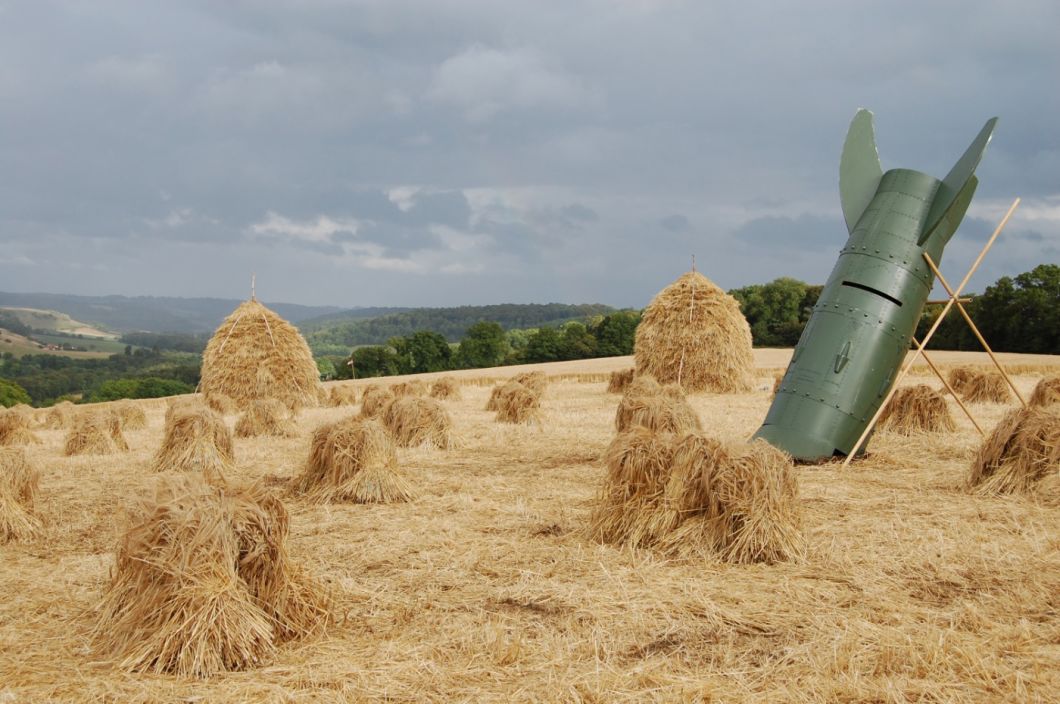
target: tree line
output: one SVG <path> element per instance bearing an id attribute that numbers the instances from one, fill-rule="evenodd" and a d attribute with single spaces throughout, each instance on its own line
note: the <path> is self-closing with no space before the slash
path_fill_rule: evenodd
<path id="1" fill-rule="evenodd" d="M 9 352 L 0 356 L 0 378 L 25 393 L 34 406 L 45 406 L 67 398 L 89 401 L 105 401 L 120 398 L 146 398 L 193 392 L 199 380 L 200 364 L 197 357 L 127 347 L 125 354 L 115 354 L 103 359 L 76 358 L 50 354 L 33 354 L 16 358 Z"/>
<path id="2" fill-rule="evenodd" d="M 317 355 L 322 378 L 368 377 L 624 355 L 631 354 L 640 311 L 612 311 L 580 320 L 525 329 L 508 329 L 493 320 L 479 320 L 468 325 L 457 343 L 438 331 L 425 329 L 389 338 L 386 343 L 355 348 L 351 353 Z M 85 359 L 39 354 L 17 358 L 6 352 L 0 359 L 0 405 L 10 406 L 27 398 L 35 405 L 46 405 L 64 397 L 81 396 L 86 400 L 108 400 L 125 397 L 140 398 L 190 392 L 198 384 L 204 335 L 168 335 L 132 333 L 123 338 L 128 344 L 124 353 L 101 359 Z M 1060 354 L 1060 264 L 1043 264 L 1014 277 L 1002 277 L 964 305 L 995 351 Z M 765 283 L 734 289 L 729 293 L 737 299 L 750 327 L 755 347 L 792 347 L 798 341 L 823 288 L 787 277 Z M 936 349 L 980 350 L 980 344 L 957 311 L 950 311 L 928 347 Z M 926 306 L 916 331 L 921 339 L 941 311 L 942 305 Z M 193 353 L 165 352 L 164 344 Z"/>
<path id="3" fill-rule="evenodd" d="M 328 371 L 334 368 L 336 378 L 359 378 L 428 372 L 627 355 L 632 353 L 634 336 L 641 314 L 636 311 L 616 311 L 606 315 L 597 315 L 585 322 L 571 321 L 558 326 L 545 326 L 533 329 L 516 329 L 507 331 L 496 321 L 480 321 L 471 325 L 457 344 L 452 344 L 440 333 L 423 330 L 404 336 L 392 337 L 387 344 L 358 347 L 348 357 L 330 357 Z"/>

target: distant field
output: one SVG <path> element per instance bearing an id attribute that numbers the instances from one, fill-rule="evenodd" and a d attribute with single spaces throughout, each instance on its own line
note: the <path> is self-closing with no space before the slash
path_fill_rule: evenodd
<path id="1" fill-rule="evenodd" d="M 53 331 L 58 334 L 73 335 L 114 340 L 119 336 L 72 318 L 66 314 L 54 311 L 29 308 L 4 307 L 0 309 L 12 314 L 25 325 L 35 330 L 48 331 Z"/>
<path id="2" fill-rule="evenodd" d="M 34 338 L 42 342 L 58 345 L 67 345 L 85 348 L 91 352 L 108 355 L 123 352 L 126 345 L 114 339 L 106 339 L 57 334 L 38 334 L 34 334 Z"/>
<path id="3" fill-rule="evenodd" d="M 87 352 L 43 349 L 35 342 L 23 336 L 4 329 L 0 328 L 0 354 L 9 352 L 18 357 L 33 354 L 46 354 L 78 358 L 100 358 L 114 353 L 114 351 L 104 351 L 102 347 L 117 346 L 120 350 L 124 350 L 124 345 L 111 341 L 96 339 L 80 339 L 63 336 L 53 336 L 37 335 L 43 342 L 45 337 L 54 344 L 62 344 L 58 340 L 84 347 L 91 350 Z"/>

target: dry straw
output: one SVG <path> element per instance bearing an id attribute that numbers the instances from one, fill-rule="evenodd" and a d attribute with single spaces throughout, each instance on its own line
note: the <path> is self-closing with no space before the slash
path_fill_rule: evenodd
<path id="1" fill-rule="evenodd" d="M 961 366 L 951 369 L 948 375 L 947 380 L 950 387 L 959 395 L 963 396 L 971 380 L 976 376 L 983 373 L 973 368 Z"/>
<path id="2" fill-rule="evenodd" d="M 120 419 L 122 430 L 137 430 L 147 428 L 147 417 L 145 412 L 140 405 L 130 400 L 124 400 L 115 404 L 112 410 Z"/>
<path id="3" fill-rule="evenodd" d="M 326 405 L 333 407 L 337 407 L 347 405 L 355 405 L 357 400 L 357 396 L 355 387 L 351 385 L 333 385 L 330 389 Z"/>
<path id="4" fill-rule="evenodd" d="M 878 424 L 880 428 L 904 435 L 919 433 L 952 432 L 957 428 L 944 396 L 927 385 L 917 385 L 898 389 L 879 418 Z"/>
<path id="5" fill-rule="evenodd" d="M 751 332 L 737 301 L 698 272 L 693 271 L 683 275 L 657 295 L 645 310 L 635 336 L 634 356 L 637 375 L 648 374 L 665 383 L 678 383 L 687 390 L 732 393 L 752 391 L 755 382 Z"/>
<path id="6" fill-rule="evenodd" d="M 222 415 L 234 415 L 239 413 L 240 409 L 240 405 L 227 394 L 216 392 L 204 397 L 203 401 L 208 407 Z"/>
<path id="7" fill-rule="evenodd" d="M 74 421 L 66 436 L 64 446 L 64 454 L 68 456 L 81 455 L 106 455 L 130 450 L 123 434 L 120 417 L 112 411 L 83 412 Z"/>
<path id="8" fill-rule="evenodd" d="M 635 371 L 634 369 L 626 369 L 622 370 L 617 370 L 612 372 L 609 379 L 607 389 L 607 393 L 622 393 L 633 380 Z"/>
<path id="9" fill-rule="evenodd" d="M 1042 378 L 1035 387 L 1029 402 L 1030 406 L 1048 406 L 1060 403 L 1060 375 Z"/>
<path id="10" fill-rule="evenodd" d="M 998 372 L 988 372 L 978 374 L 970 380 L 961 395 L 963 400 L 970 403 L 1008 403 L 1011 399 L 1011 393 L 1003 375 Z"/>
<path id="11" fill-rule="evenodd" d="M 168 399 L 166 412 L 164 416 L 164 421 L 167 426 L 173 416 L 177 411 L 187 410 L 192 410 L 197 411 L 206 408 L 210 408 L 205 402 L 202 396 L 198 395 L 185 395 L 183 396 L 172 397 Z"/>
<path id="12" fill-rule="evenodd" d="M 522 372 L 514 376 L 510 380 L 521 384 L 539 396 L 543 394 L 549 383 L 549 378 L 543 371 L 532 371 Z"/>
<path id="13" fill-rule="evenodd" d="M 589 536 L 601 542 L 637 548 L 650 548 L 672 525 L 672 517 L 663 504 L 664 493 L 673 457 L 675 438 L 672 434 L 654 432 L 641 426 L 635 426 L 615 437 L 606 450 L 604 457 L 607 473 L 589 522 Z"/>
<path id="14" fill-rule="evenodd" d="M 40 444 L 43 442 L 30 430 L 30 417 L 18 411 L 0 409 L 0 446 L 22 446 Z"/>
<path id="15" fill-rule="evenodd" d="M 28 463 L 23 449 L 11 447 L 0 447 L 0 544 L 10 541 L 27 539 L 37 534 L 41 526 L 39 519 L 33 513 L 34 503 L 38 494 L 39 472 Z"/>
<path id="16" fill-rule="evenodd" d="M 319 372 L 308 346 L 296 328 L 253 298 L 241 304 L 218 328 L 203 353 L 201 389 L 208 400 L 217 400 L 221 394 L 230 397 L 241 409 L 254 399 L 276 398 L 292 409 L 318 405 Z"/>
<path id="17" fill-rule="evenodd" d="M 153 499 L 141 503 L 120 543 L 114 568 L 103 598 L 93 635 L 96 647 L 126 669 L 204 678 L 221 672 L 246 669 L 263 663 L 280 643 L 320 631 L 329 619 L 329 599 L 321 587 L 292 564 L 285 548 L 290 519 L 282 503 L 259 485 L 242 488 L 212 486 L 197 476 L 171 477 L 160 485 Z"/>
<path id="18" fill-rule="evenodd" d="M 497 411 L 496 420 L 503 423 L 520 424 L 540 422 L 540 394 L 518 382 L 510 382 L 504 386 L 505 392 L 501 394 L 497 403 Z"/>
<path id="19" fill-rule="evenodd" d="M 413 380 L 401 382 L 390 385 L 389 390 L 394 397 L 412 396 L 419 397 L 427 396 L 428 389 L 427 384 L 421 380 L 415 379 Z"/>
<path id="20" fill-rule="evenodd" d="M 297 430 L 291 413 L 287 406 L 276 399 L 252 400 L 246 410 L 238 420 L 235 426 L 235 437 L 245 438 L 261 436 L 282 437 L 293 437 L 297 435 Z"/>
<path id="21" fill-rule="evenodd" d="M 412 396 L 404 396 L 392 400 L 381 414 L 382 423 L 400 447 L 415 447 L 422 446 L 446 449 L 450 447 L 452 442 L 452 422 L 449 414 L 441 403 L 437 400 Z"/>
<path id="22" fill-rule="evenodd" d="M 411 487 L 398 468 L 394 441 L 379 421 L 371 419 L 351 418 L 319 427 L 313 434 L 309 454 L 303 472 L 295 481 L 291 492 L 305 495 L 309 500 L 321 503 L 341 502 L 364 503 L 384 503 L 408 501 L 412 495 Z"/>
<path id="23" fill-rule="evenodd" d="M 366 387 L 362 393 L 361 400 L 361 415 L 366 418 L 373 418 L 379 416 L 394 397 L 390 390 L 381 386 L 373 384 Z"/>
<path id="24" fill-rule="evenodd" d="M 45 411 L 42 421 L 42 428 L 49 429 L 63 429 L 69 426 L 75 407 L 70 401 L 61 401 Z"/>
<path id="25" fill-rule="evenodd" d="M 1060 407 L 1031 406 L 1007 412 L 981 446 L 973 460 L 967 485 L 975 491 L 982 493 L 1023 493 L 1035 490 L 1044 479 L 1050 476 L 1056 477 L 1060 471 Z"/>
<path id="26" fill-rule="evenodd" d="M 792 458 L 762 440 L 746 443 L 724 443 L 701 434 L 691 434 L 682 439 L 675 448 L 671 473 L 666 489 L 666 507 L 673 515 L 673 529 L 660 539 L 658 549 L 667 554 L 684 557 L 716 554 L 724 561 L 736 563 L 772 563 L 800 559 L 805 553 L 805 541 L 801 530 L 802 516 Z"/>
<path id="27" fill-rule="evenodd" d="M 492 388 L 490 396 L 485 407 L 486 411 L 498 411 L 505 396 L 521 387 L 526 388 L 521 384 L 511 380 L 497 384 Z"/>
<path id="28" fill-rule="evenodd" d="M 214 411 L 200 404 L 179 404 L 173 406 L 166 421 L 163 441 L 153 461 L 154 471 L 181 471 L 200 472 L 213 479 L 221 477 L 234 466 L 234 455 L 232 434 L 221 416 Z"/>
<path id="29" fill-rule="evenodd" d="M 716 558 L 732 563 L 773 562 L 800 559 L 806 546 L 801 531 L 801 511 L 791 458 L 764 442 L 726 444 L 698 433 L 688 434 L 679 440 L 670 433 L 657 433 L 639 426 L 617 435 L 604 456 L 608 473 L 590 519 L 589 534 L 598 541 L 630 547 L 651 548 L 670 556 L 682 558 Z"/>
<path id="30" fill-rule="evenodd" d="M 698 416 L 688 403 L 682 389 L 675 384 L 659 385 L 651 376 L 642 376 L 635 379 L 627 388 L 618 406 L 615 417 L 616 430 L 620 433 L 638 425 L 654 431 L 672 433 L 679 435 L 701 429 L 701 424 Z"/>
<path id="31" fill-rule="evenodd" d="M 965 401 L 971 403 L 1008 403 L 1011 399 L 1009 388 L 1003 375 L 998 372 L 986 372 L 970 367 L 958 367 L 951 370 L 948 376 L 950 387 Z"/>
<path id="32" fill-rule="evenodd" d="M 444 376 L 434 381 L 430 387 L 430 397 L 443 400 L 459 400 L 461 397 L 460 387 L 457 381 L 451 376 Z"/>

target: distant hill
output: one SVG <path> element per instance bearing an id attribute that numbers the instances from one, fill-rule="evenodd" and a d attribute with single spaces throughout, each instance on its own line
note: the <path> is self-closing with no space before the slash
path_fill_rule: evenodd
<path id="1" fill-rule="evenodd" d="M 360 311 L 349 311 L 302 322 L 298 325 L 314 349 L 336 346 L 349 348 L 358 345 L 384 344 L 391 337 L 409 335 L 417 331 L 426 330 L 441 334 L 451 342 L 459 341 L 470 326 L 479 321 L 497 322 L 505 329 L 520 329 L 559 325 L 571 321 L 580 321 L 616 311 L 610 306 L 599 304 L 507 304 L 445 308 L 419 308 L 369 317 L 361 315 Z"/>
<path id="2" fill-rule="evenodd" d="M 42 293 L 0 293 L 0 306 L 39 309 L 56 311 L 88 324 L 116 332 L 140 331 L 189 333 L 211 331 L 242 302 L 234 299 L 200 298 L 102 296 L 82 296 Z M 338 306 L 307 306 L 283 303 L 265 303 L 281 316 L 295 323 L 340 311 Z"/>
<path id="3" fill-rule="evenodd" d="M 21 307 L 6 307 L 0 306 L 0 323 L 6 322 L 13 318 L 30 330 L 41 332 L 50 332 L 58 334 L 79 336 L 93 338 L 112 339 L 118 336 L 99 329 L 90 325 L 74 319 L 68 314 L 56 311 Z"/>

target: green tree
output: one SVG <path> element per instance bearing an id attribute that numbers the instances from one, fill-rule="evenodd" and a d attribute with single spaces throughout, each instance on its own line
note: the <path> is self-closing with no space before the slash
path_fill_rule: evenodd
<path id="1" fill-rule="evenodd" d="M 330 380 L 336 377 L 337 370 L 333 362 L 327 358 L 316 358 L 316 363 L 321 380 Z"/>
<path id="2" fill-rule="evenodd" d="M 1002 277 L 980 295 L 974 297 L 964 306 L 993 350 L 999 351 L 1055 354 L 1060 350 L 1060 265 L 1044 264 L 1014 277 Z M 981 345 L 959 313 L 951 310 L 928 345 L 939 349 L 980 350 Z M 918 325 L 917 335 L 922 338 L 944 306 L 938 305 L 927 306 Z"/>
<path id="3" fill-rule="evenodd" d="M 394 350 L 387 346 L 367 346 L 355 349 L 351 356 L 353 363 L 352 369 L 354 378 L 367 378 L 396 375 L 400 373 L 398 356 Z"/>
<path id="4" fill-rule="evenodd" d="M 796 279 L 784 277 L 765 284 L 757 284 L 733 290 L 729 292 L 740 304 L 742 312 L 750 325 L 754 344 L 758 346 L 789 346 L 796 345 L 823 287 L 809 285 Z"/>
<path id="5" fill-rule="evenodd" d="M 461 368 L 481 368 L 497 366 L 502 363 L 509 350 L 507 337 L 503 329 L 498 323 L 482 321 L 471 326 L 461 341 L 456 356 L 456 365 Z"/>
<path id="6" fill-rule="evenodd" d="M 174 379 L 167 379 L 156 377 L 118 379 L 105 381 L 88 394 L 86 401 L 91 402 L 111 401 L 126 398 L 136 399 L 147 398 L 156 398 L 191 393 L 195 390 L 193 386 Z"/>
<path id="7" fill-rule="evenodd" d="M 557 361 L 563 359 L 563 346 L 560 334 L 554 327 L 541 327 L 529 337 L 523 356 L 525 361 L 531 363 Z"/>
<path id="8" fill-rule="evenodd" d="M 640 320 L 640 313 L 633 311 L 620 311 L 603 317 L 589 329 L 597 341 L 597 354 L 603 357 L 628 355 L 633 353 L 633 349 L 636 329 Z"/>
<path id="9" fill-rule="evenodd" d="M 7 407 L 11 407 L 18 404 L 31 404 L 31 399 L 28 393 L 18 383 L 4 379 L 0 379 L 0 406 Z"/>
<path id="10" fill-rule="evenodd" d="M 418 331 L 407 337 L 394 337 L 389 342 L 389 346 L 395 350 L 398 362 L 399 370 L 401 374 L 432 372 L 447 370 L 451 368 L 452 349 L 446 339 L 440 334 L 428 331 Z"/>
<path id="11" fill-rule="evenodd" d="M 597 355 L 597 340 L 581 322 L 568 322 L 562 327 L 561 354 L 562 359 L 581 359 L 592 358 Z"/>

